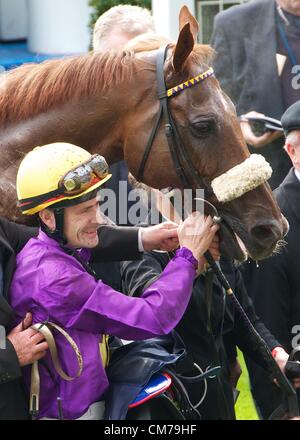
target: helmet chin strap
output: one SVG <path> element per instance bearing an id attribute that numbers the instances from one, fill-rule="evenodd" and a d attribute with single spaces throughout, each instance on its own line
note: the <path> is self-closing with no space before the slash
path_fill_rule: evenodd
<path id="1" fill-rule="evenodd" d="M 56 226 L 55 230 L 52 231 L 39 217 L 39 220 L 42 231 L 48 236 L 56 241 L 63 247 L 67 245 L 67 240 L 64 234 L 64 208 L 55 208 L 54 211 Z"/>

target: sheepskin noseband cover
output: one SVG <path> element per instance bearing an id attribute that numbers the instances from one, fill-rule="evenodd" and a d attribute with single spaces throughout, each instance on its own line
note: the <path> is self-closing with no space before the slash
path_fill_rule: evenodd
<path id="1" fill-rule="evenodd" d="M 218 200 L 223 203 L 231 201 L 254 189 L 269 179 L 272 174 L 272 168 L 262 155 L 253 154 L 242 163 L 236 166 L 214 179 L 211 184 L 213 190 Z"/>

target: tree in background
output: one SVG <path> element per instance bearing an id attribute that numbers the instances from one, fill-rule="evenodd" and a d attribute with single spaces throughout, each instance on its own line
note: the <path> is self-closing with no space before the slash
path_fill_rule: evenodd
<path id="1" fill-rule="evenodd" d="M 109 9 L 114 6 L 116 6 L 122 4 L 129 4 L 142 7 L 147 8 L 151 10 L 151 0 L 90 0 L 90 4 L 94 9 L 94 11 L 91 16 L 90 26 L 92 30 L 93 28 L 95 23 L 100 15 L 101 15 Z"/>

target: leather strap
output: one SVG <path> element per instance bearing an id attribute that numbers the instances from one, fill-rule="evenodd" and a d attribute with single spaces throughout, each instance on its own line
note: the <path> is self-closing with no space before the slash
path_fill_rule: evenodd
<path id="1" fill-rule="evenodd" d="M 159 127 L 161 119 L 165 121 L 165 132 L 167 139 L 171 156 L 176 173 L 183 184 L 184 188 L 204 188 L 209 194 L 213 191 L 200 175 L 198 171 L 195 167 L 189 153 L 185 148 L 168 107 L 168 96 L 164 76 L 164 64 L 169 46 L 168 45 L 160 48 L 157 53 L 157 74 L 158 96 L 160 103 L 159 110 L 156 118 L 155 123 L 148 141 L 145 150 L 140 166 L 138 170 L 137 178 L 141 181 L 143 177 L 145 167 L 150 154 L 153 143 Z"/>
<path id="2" fill-rule="evenodd" d="M 83 361 L 81 353 L 73 338 L 63 329 L 57 325 L 51 322 L 39 323 L 33 325 L 32 328 L 43 335 L 48 344 L 53 364 L 56 371 L 63 380 L 71 381 L 80 376 L 83 369 Z M 56 343 L 52 333 L 51 329 L 54 329 L 63 335 L 72 347 L 76 355 L 78 364 L 78 370 L 75 376 L 70 376 L 63 371 L 58 355 L 57 350 Z M 35 361 L 32 366 L 31 373 L 30 400 L 30 413 L 33 417 L 37 416 L 39 409 L 40 382 L 40 378 L 38 365 L 38 361 Z"/>

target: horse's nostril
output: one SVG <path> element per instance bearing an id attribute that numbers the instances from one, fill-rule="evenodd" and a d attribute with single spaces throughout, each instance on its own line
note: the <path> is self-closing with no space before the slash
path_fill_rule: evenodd
<path id="1" fill-rule="evenodd" d="M 272 226 L 268 225 L 261 225 L 259 226 L 255 226 L 251 231 L 253 238 L 254 236 L 256 240 L 261 241 L 265 241 L 271 238 L 274 238 L 274 229 Z"/>
<path id="2" fill-rule="evenodd" d="M 281 223 L 274 221 L 259 223 L 254 226 L 251 230 L 251 234 L 252 238 L 257 245 L 268 248 L 273 248 L 279 240 L 283 238 L 282 231 L 283 233 Z"/>

